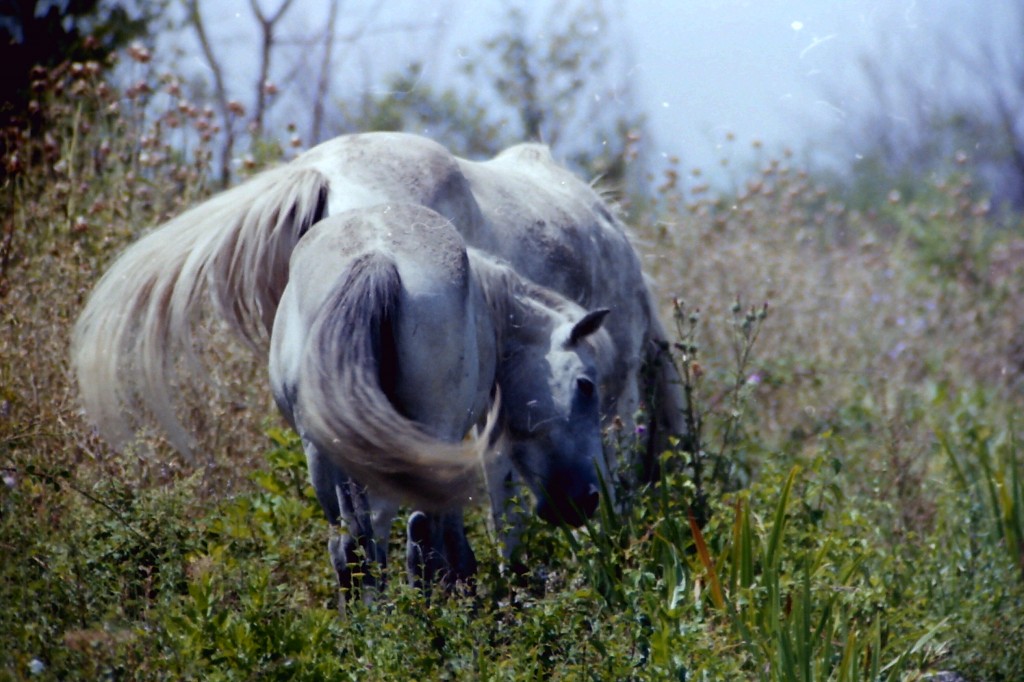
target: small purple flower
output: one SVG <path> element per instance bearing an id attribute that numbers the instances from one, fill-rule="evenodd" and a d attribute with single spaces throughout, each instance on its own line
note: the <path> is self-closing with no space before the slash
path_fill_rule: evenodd
<path id="1" fill-rule="evenodd" d="M 900 341 L 889 351 L 888 356 L 891 360 L 895 360 L 900 357 L 907 348 L 907 343 Z"/>
<path id="2" fill-rule="evenodd" d="M 748 376 L 746 382 L 752 385 L 759 385 L 762 381 L 762 377 L 760 373 L 756 372 Z"/>

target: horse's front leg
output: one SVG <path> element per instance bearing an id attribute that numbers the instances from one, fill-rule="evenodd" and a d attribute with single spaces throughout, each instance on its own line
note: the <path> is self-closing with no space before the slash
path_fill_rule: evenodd
<path id="1" fill-rule="evenodd" d="M 466 537 L 462 511 L 457 510 L 438 514 L 417 511 L 410 515 L 407 525 L 407 540 L 406 563 L 409 584 L 429 595 L 434 584 L 439 584 L 446 593 L 463 586 L 470 590 L 474 588 L 473 581 L 477 568 L 476 557 Z"/>
<path id="2" fill-rule="evenodd" d="M 525 573 L 526 567 L 517 555 L 528 513 L 524 508 L 524 496 L 526 488 L 507 453 L 501 453 L 493 458 L 486 468 L 487 489 L 490 500 L 490 513 L 491 530 L 501 549 L 503 561 L 503 570 L 510 570 L 516 574 Z"/>
<path id="3" fill-rule="evenodd" d="M 347 599 L 358 596 L 367 602 L 383 588 L 383 570 L 386 566 L 388 530 L 398 508 L 392 503 L 369 494 L 363 486 L 352 479 L 319 452 L 311 443 L 303 440 L 311 482 L 319 502 L 331 527 L 328 549 L 330 559 L 337 576 L 340 590 L 338 608 L 344 614 Z"/>

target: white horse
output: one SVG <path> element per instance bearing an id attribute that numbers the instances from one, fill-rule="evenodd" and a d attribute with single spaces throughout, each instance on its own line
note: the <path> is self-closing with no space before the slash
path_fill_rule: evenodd
<path id="1" fill-rule="evenodd" d="M 509 458 L 536 494 L 540 516 L 578 526 L 597 507 L 597 473 L 601 460 L 598 357 L 607 356 L 611 343 L 600 327 L 607 310 L 587 313 L 574 303 L 520 278 L 510 267 L 467 248 L 448 220 L 422 205 L 393 203 L 341 212 L 306 228 L 310 220 L 291 223 L 302 207 L 322 205 L 316 189 L 306 195 L 291 188 L 225 216 L 229 192 L 179 217 L 129 248 L 101 280 L 75 327 L 73 354 L 87 410 L 113 441 L 132 430 L 128 413 L 140 407 L 155 415 L 171 435 L 187 434 L 176 419 L 170 394 L 177 352 L 189 353 L 191 321 L 207 290 L 220 305 L 220 312 L 258 347 L 269 318 L 261 307 L 270 301 L 276 308 L 269 343 L 271 387 L 277 404 L 303 440 L 314 489 L 329 521 L 344 530 L 333 534 L 328 548 L 344 594 L 355 585 L 352 564 L 364 564 L 357 574 L 370 576 L 366 562 L 384 563 L 387 531 L 400 501 L 436 514 L 415 513 L 409 523 L 409 563 L 416 577 L 429 580 L 438 572 L 448 583 L 471 576 L 475 561 L 462 530 L 461 507 L 472 500 L 486 437 L 464 441 L 464 435 L 490 412 L 508 450 L 484 459 L 486 464 Z M 282 252 L 290 252 L 290 266 L 280 271 Z M 493 395 L 505 396 L 496 410 Z"/>
<path id="2" fill-rule="evenodd" d="M 281 174 L 311 182 L 309 172 L 319 178 L 329 214 L 391 200 L 426 205 L 448 218 L 469 244 L 508 261 L 519 274 L 574 301 L 585 308 L 604 307 L 614 311 L 606 324 L 615 346 L 615 365 L 604 384 L 602 414 L 607 425 L 616 416 L 630 429 L 642 396 L 648 400 L 647 451 L 639 466 L 643 479 L 655 476 L 657 457 L 667 447 L 669 436 L 685 436 L 684 404 L 678 372 L 664 356 L 667 338 L 636 253 L 624 227 L 593 188 L 556 163 L 545 146 L 526 143 L 509 148 L 490 161 L 476 162 L 458 158 L 433 140 L 402 133 L 368 133 L 335 138 L 308 151 L 290 163 Z"/>
<path id="3" fill-rule="evenodd" d="M 645 448 L 640 462 L 627 462 L 641 481 L 656 477 L 658 456 L 668 449 L 670 437 L 685 435 L 684 402 L 679 375 L 667 355 L 668 339 L 625 227 L 591 187 L 554 162 L 546 145 L 519 143 L 490 161 L 476 162 L 458 158 L 430 139 L 404 133 L 368 133 L 337 137 L 314 147 L 287 166 L 295 178 L 316 174 L 325 193 L 329 214 L 386 201 L 406 201 L 430 207 L 452 221 L 469 245 L 508 260 L 519 274 L 588 308 L 600 307 L 612 310 L 605 327 L 612 338 L 614 365 L 603 378 L 601 415 L 607 427 L 617 416 L 630 434 L 642 398 L 646 398 Z M 506 470 L 492 469 L 489 484 L 496 517 L 504 513 L 506 501 L 515 491 L 514 472 L 506 460 Z M 615 471 L 614 451 L 609 446 L 603 471 Z M 516 538 L 505 535 L 506 555 L 512 551 Z M 506 534 L 517 526 L 515 521 L 504 525 Z"/>
<path id="4" fill-rule="evenodd" d="M 328 216 L 397 203 L 423 206 L 448 219 L 468 245 L 504 259 L 520 275 L 589 309 L 612 309 L 605 326 L 611 341 L 607 366 L 600 376 L 601 415 L 606 425 L 618 416 L 629 429 L 642 395 L 647 395 L 651 407 L 644 475 L 650 475 L 669 435 L 683 435 L 682 397 L 674 367 L 660 358 L 666 338 L 636 255 L 621 224 L 591 187 L 557 165 L 542 145 L 518 145 L 483 163 L 460 159 L 426 138 L 396 133 L 373 133 L 341 137 L 313 148 L 285 166 L 265 172 L 179 216 L 128 252 L 101 284 L 78 325 L 74 355 L 80 371 L 84 401 L 91 414 L 116 443 L 130 435 L 132 422 L 124 418 L 122 406 L 139 404 L 157 419 L 178 447 L 187 451 L 191 438 L 176 420 L 165 380 L 167 368 L 152 360 L 165 347 L 189 356 L 188 319 L 207 288 L 220 315 L 257 349 L 264 348 L 289 276 L 289 257 L 310 226 Z M 507 536 L 517 525 L 499 523 L 514 486 L 514 457 L 492 459 L 488 471 L 488 486 L 499 533 Z M 416 515 L 409 523 L 409 538 L 446 535 L 446 531 Z M 139 336 L 130 322 L 95 324 L 106 304 L 129 318 L 145 318 L 133 324 L 149 331 Z M 117 359 L 92 346 L 102 333 L 114 340 Z M 114 297 L 120 281 L 139 288 L 138 295 Z M 138 363 L 138 376 L 123 382 L 124 360 Z M 601 462 L 598 469 L 610 473 L 610 462 Z M 516 540 L 506 536 L 506 555 Z M 507 447 L 516 450 L 529 449 L 522 442 Z"/>

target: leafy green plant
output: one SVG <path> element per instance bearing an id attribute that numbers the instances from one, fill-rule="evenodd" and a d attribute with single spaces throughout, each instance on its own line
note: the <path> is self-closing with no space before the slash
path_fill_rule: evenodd
<path id="1" fill-rule="evenodd" d="M 949 426 L 936 428 L 936 436 L 942 452 L 946 457 L 954 480 L 960 492 L 967 498 L 975 501 L 973 506 L 981 518 L 974 518 L 981 526 L 979 537 L 992 537 L 1002 549 L 1011 563 L 1019 568 L 1020 578 L 1024 582 L 1024 470 L 1018 445 L 1015 424 L 1012 417 L 1004 428 L 991 423 L 986 416 L 990 411 L 984 392 L 979 390 L 961 400 Z M 941 403 L 943 399 L 940 395 L 936 402 Z"/>

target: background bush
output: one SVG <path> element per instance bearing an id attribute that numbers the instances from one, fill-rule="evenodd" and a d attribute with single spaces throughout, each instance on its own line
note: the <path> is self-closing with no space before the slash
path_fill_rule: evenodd
<path id="1" fill-rule="evenodd" d="M 649 195 L 622 196 L 622 210 L 664 303 L 666 320 L 678 320 L 676 355 L 694 398 L 692 418 L 702 423 L 699 451 L 667 451 L 665 478 L 640 490 L 620 490 L 622 510 L 603 509 L 593 523 L 575 534 L 531 523 L 525 534 L 531 572 L 512 581 L 500 575 L 497 551 L 478 510 L 470 513 L 470 528 L 482 567 L 476 596 L 426 599 L 394 575 L 382 599 L 339 618 L 324 548 L 327 531 L 305 479 L 304 460 L 293 435 L 281 430 L 263 387 L 262 370 L 214 328 L 203 352 L 210 358 L 215 384 L 183 395 L 187 413 L 203 438 L 198 462 L 183 461 L 147 432 L 133 453 L 115 455 L 94 435 L 78 410 L 67 360 L 68 331 L 89 290 L 112 257 L 142 232 L 209 194 L 218 116 L 182 97 L 177 79 L 151 71 L 145 51 L 135 47 L 121 58 L 137 76 L 127 88 L 96 63 L 78 61 L 35 73 L 37 117 L 26 127 L 7 128 L 0 258 L 0 547 L 0 669 L 6 677 L 60 679 L 415 679 L 920 679 L 934 670 L 957 670 L 972 680 L 1024 677 L 1024 492 L 1018 424 L 1024 351 L 1019 338 L 1024 259 L 1019 215 L 996 213 L 955 162 L 946 176 L 921 182 L 911 201 L 896 191 L 875 205 L 858 206 L 833 181 L 798 167 L 791 155 L 767 156 L 728 193 L 712 192 L 698 172 L 667 164 Z M 289 153 L 263 139 L 250 161 L 253 168 Z M 636 435 L 611 430 L 625 456 Z"/>

